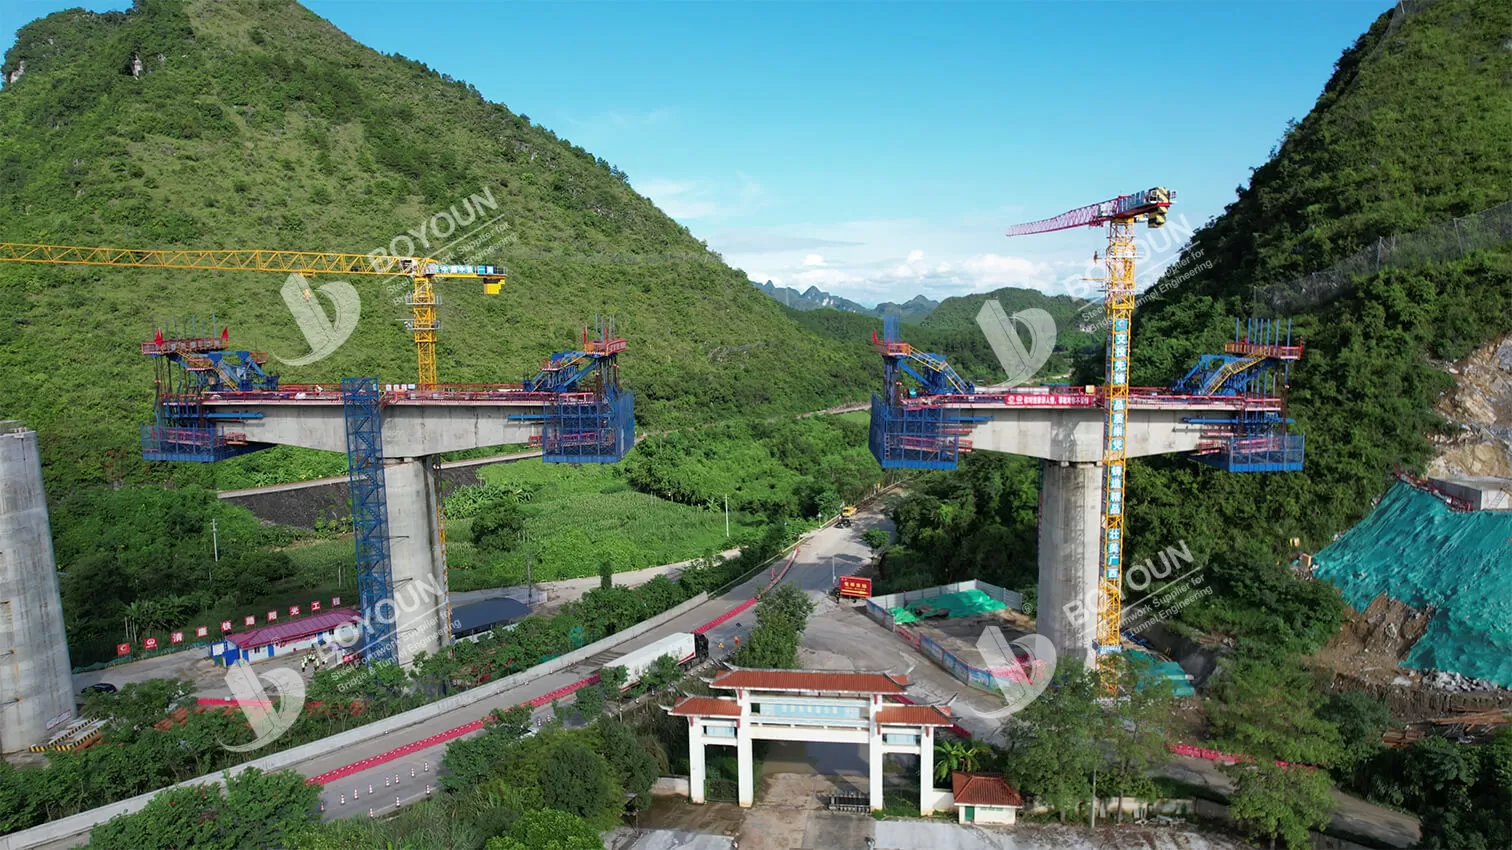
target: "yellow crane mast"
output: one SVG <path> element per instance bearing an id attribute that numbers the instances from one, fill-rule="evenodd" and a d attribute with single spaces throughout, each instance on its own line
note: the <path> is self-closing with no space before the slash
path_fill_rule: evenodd
<path id="1" fill-rule="evenodd" d="M 1104 394 L 1105 409 L 1103 511 L 1100 542 L 1099 599 L 1095 643 L 1098 655 L 1121 650 L 1122 553 L 1127 549 L 1125 526 L 1126 435 L 1129 389 L 1131 319 L 1135 304 L 1135 271 L 1136 251 L 1133 234 L 1135 224 L 1143 219 L 1151 228 L 1162 227 L 1175 193 L 1162 186 L 1076 209 L 1047 220 L 1014 226 L 1008 232 L 1009 237 L 1107 224 L 1109 241 L 1106 254 L 1105 305 L 1109 323 Z"/>

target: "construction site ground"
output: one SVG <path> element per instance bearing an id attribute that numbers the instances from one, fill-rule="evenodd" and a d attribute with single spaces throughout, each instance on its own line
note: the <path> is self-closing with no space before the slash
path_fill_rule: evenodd
<path id="1" fill-rule="evenodd" d="M 989 666 L 983 659 L 976 644 L 988 627 L 1000 627 L 1006 639 L 1011 641 L 1025 634 L 1034 633 L 1035 619 L 1011 608 L 1003 608 L 992 612 L 956 618 L 928 618 L 909 623 L 905 627 L 924 637 L 928 637 L 957 658 L 979 669 L 985 669 Z"/>
<path id="2" fill-rule="evenodd" d="M 1004 706 L 1001 698 L 966 685 L 905 642 L 866 616 L 862 608 L 826 599 L 820 602 L 804 633 L 799 662 L 804 669 L 848 671 L 887 671 L 909 675 L 909 697 L 920 703 L 944 703 L 952 700 L 950 707 L 959 724 L 976 738 L 1001 745 L 1005 742 L 1001 718 L 992 715 Z M 1334 795 L 1339 807 L 1329 834 L 1366 840 L 1377 847 L 1414 847 L 1421 835 L 1417 818 L 1336 791 Z M 1215 795 L 1226 798 L 1234 787 L 1215 762 L 1193 757 L 1175 756 L 1161 771 L 1163 776 L 1210 790 Z M 1187 701 L 1178 701 L 1178 735 L 1200 729 L 1200 713 Z M 1189 737 L 1181 742 L 1201 744 L 1201 737 Z M 748 850 L 743 837 L 740 848 Z"/>
<path id="3" fill-rule="evenodd" d="M 1462 719 L 1495 721 L 1498 715 L 1506 722 L 1505 712 L 1512 712 L 1512 690 L 1501 688 L 1490 690 L 1453 690 L 1453 683 L 1437 684 L 1442 677 L 1401 666 L 1415 642 L 1422 637 L 1434 612 L 1430 609 L 1420 611 L 1381 594 L 1362 612 L 1350 611 L 1348 623 L 1310 659 L 1315 668 L 1332 676 L 1334 689 L 1367 691 L 1385 702 L 1399 723 L 1420 725 L 1419 734 L 1434 726 L 1452 726 Z M 1407 740 L 1421 735 L 1408 733 Z"/>

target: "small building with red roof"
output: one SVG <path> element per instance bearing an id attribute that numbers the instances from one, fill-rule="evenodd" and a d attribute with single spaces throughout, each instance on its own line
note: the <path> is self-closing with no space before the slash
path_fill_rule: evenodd
<path id="1" fill-rule="evenodd" d="M 914 704 L 906 695 L 908 680 L 904 676 L 882 672 L 844 672 L 789 670 L 733 669 L 719 671 L 709 683 L 712 690 L 733 692 L 730 696 L 684 697 L 665 709 L 670 715 L 688 718 L 690 750 L 690 801 L 705 803 L 705 747 L 712 746 L 736 747 L 739 805 L 752 806 L 754 799 L 752 744 L 755 740 L 859 744 L 867 749 L 871 809 L 882 810 L 882 762 L 889 754 L 910 755 L 921 759 L 921 812 L 950 811 L 949 793 L 933 789 L 935 729 L 956 726 L 947 706 Z"/>
<path id="2" fill-rule="evenodd" d="M 1006 782 L 1001 774 L 979 773 L 952 771 L 952 792 L 953 804 L 958 814 L 958 821 L 963 824 L 973 823 L 1014 824 L 1018 810 L 1023 807 L 1023 800 L 1018 790 Z"/>
<path id="3" fill-rule="evenodd" d="M 355 608 L 340 608 L 227 635 L 222 641 L 212 644 L 210 648 L 211 657 L 219 663 L 228 666 L 240 660 L 251 662 L 268 659 L 336 642 L 339 634 L 344 638 L 361 619 Z"/>

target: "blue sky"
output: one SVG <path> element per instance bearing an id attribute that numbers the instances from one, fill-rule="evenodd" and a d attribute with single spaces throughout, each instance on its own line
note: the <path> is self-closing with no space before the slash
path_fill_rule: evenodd
<path id="1" fill-rule="evenodd" d="M 1008 239 L 1006 227 L 1158 184 L 1178 191 L 1166 232 L 1143 234 L 1144 283 L 1190 230 L 1220 212 L 1281 136 L 1286 122 L 1309 111 L 1339 55 L 1391 4 L 1390 0 L 1145 2 L 758 2 L 388 2 L 384 0 L 310 0 L 305 4 L 354 38 L 380 51 L 401 53 L 458 78 L 628 172 L 632 185 L 753 278 L 803 288 L 811 284 L 866 304 L 924 294 L 934 298 L 1013 285 L 1086 293 L 1090 256 L 1104 241 L 1094 229 Z M 0 33 L 77 2 L 9 0 L 0 10 Z M 89 9 L 125 8 L 125 3 L 83 3 Z"/>

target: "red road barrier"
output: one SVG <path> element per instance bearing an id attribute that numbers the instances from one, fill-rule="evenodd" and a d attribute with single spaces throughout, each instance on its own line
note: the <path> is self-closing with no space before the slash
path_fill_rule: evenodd
<path id="1" fill-rule="evenodd" d="M 307 779 L 307 785 L 324 785 L 370 768 L 452 740 L 458 737 L 483 728 L 486 718 L 468 723 L 363 760 Z M 600 674 L 595 674 L 521 704 L 534 708 L 549 704 L 554 700 L 571 694 L 581 688 L 599 682 Z M 758 597 L 743 602 L 730 611 L 694 629 L 694 633 L 703 633 L 725 622 L 748 609 L 758 601 Z M 783 579 L 799 553 L 797 547 L 780 574 L 775 576 L 767 587 L 772 587 Z M 214 698 L 200 698 L 201 705 L 236 705 L 236 701 Z M 957 726 L 958 734 L 970 737 Z"/>
<path id="2" fill-rule="evenodd" d="M 483 728 L 485 720 L 480 719 L 417 741 L 355 763 L 306 779 L 306 785 L 324 785 L 369 768 L 442 743 Z"/>

